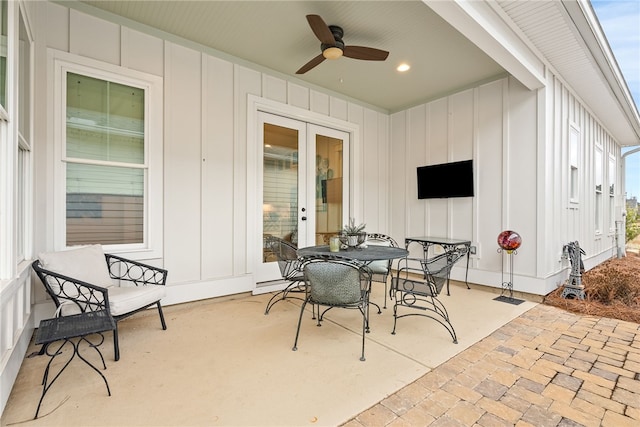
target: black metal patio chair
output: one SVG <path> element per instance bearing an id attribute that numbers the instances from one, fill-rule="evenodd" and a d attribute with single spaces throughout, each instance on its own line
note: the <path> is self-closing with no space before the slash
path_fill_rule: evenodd
<path id="1" fill-rule="evenodd" d="M 291 243 L 275 236 L 270 235 L 265 237 L 265 246 L 273 255 L 276 259 L 280 270 L 282 279 L 288 282 L 286 287 L 272 296 L 268 302 L 265 309 L 265 315 L 269 314 L 270 309 L 278 302 L 290 298 L 304 300 L 304 295 L 306 286 L 302 269 L 302 263 L 297 254 L 297 247 Z"/>
<path id="2" fill-rule="evenodd" d="M 404 317 L 415 316 L 421 316 L 431 318 L 445 327 L 453 339 L 453 342 L 457 344 L 457 337 L 445 306 L 437 297 L 448 280 L 450 271 L 453 265 L 451 258 L 445 253 L 428 259 L 418 259 L 406 258 L 399 261 L 398 270 L 396 276 L 392 278 L 391 292 L 394 296 L 394 324 L 392 334 L 396 333 L 397 320 Z"/>
<path id="3" fill-rule="evenodd" d="M 388 279 L 392 274 L 392 267 L 393 259 L 385 260 L 374 261 L 368 264 L 372 274 L 372 282 L 383 283 L 384 285 L 384 308 L 387 308 L 388 283 Z M 395 239 L 387 235 L 378 233 L 368 233 L 366 241 L 367 245 L 382 246 L 395 247 L 399 247 Z"/>
<path id="4" fill-rule="evenodd" d="M 307 285 L 305 298 L 301 308 L 293 350 L 296 351 L 303 314 L 308 303 L 318 307 L 317 326 L 320 326 L 326 312 L 334 308 L 358 309 L 362 316 L 362 351 L 360 360 L 365 361 L 365 335 L 369 328 L 369 299 L 371 283 L 371 271 L 359 262 L 334 259 L 319 258 L 310 260 L 304 265 L 304 275 Z M 320 307 L 327 307 L 321 312 Z"/>

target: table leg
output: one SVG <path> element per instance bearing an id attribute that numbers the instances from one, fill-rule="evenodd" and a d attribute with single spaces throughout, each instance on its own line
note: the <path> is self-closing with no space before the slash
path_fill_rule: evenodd
<path id="1" fill-rule="evenodd" d="M 447 255 L 447 261 L 450 265 L 452 261 L 452 252 L 451 247 L 447 246 L 442 246 L 445 251 Z M 451 269 L 450 267 L 447 273 L 447 296 L 450 296 L 450 277 Z"/>
<path id="2" fill-rule="evenodd" d="M 77 342 L 74 342 L 72 338 L 62 340 L 61 345 L 52 353 L 49 352 L 50 343 L 43 344 L 43 353 L 51 357 L 46 366 L 42 381 L 43 389 L 42 394 L 39 400 L 34 419 L 37 419 L 42 402 L 47 392 L 71 362 L 76 355 L 83 361 L 100 375 L 105 383 L 109 397 L 111 395 L 109 386 L 106 378 L 99 369 L 82 356 L 79 351 L 79 346 L 82 341 L 86 342 L 97 351 L 101 359 L 104 369 L 106 369 L 104 359 L 98 347 L 104 341 L 104 337 L 101 333 L 98 334 L 101 338 L 100 342 L 96 344 L 90 342 L 85 336 L 77 337 Z M 57 374 L 53 378 L 50 382 L 48 382 L 51 365 L 56 356 L 63 354 L 62 349 L 68 342 L 73 348 L 70 358 L 65 363 Z"/>
<path id="3" fill-rule="evenodd" d="M 468 273 L 470 257 L 470 245 L 466 247 L 467 253 L 467 258 L 465 276 L 465 282 L 467 289 L 470 289 L 468 282 Z"/>

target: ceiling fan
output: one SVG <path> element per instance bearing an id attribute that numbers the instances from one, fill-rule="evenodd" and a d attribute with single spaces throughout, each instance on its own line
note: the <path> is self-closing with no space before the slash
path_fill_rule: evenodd
<path id="1" fill-rule="evenodd" d="M 326 59 L 337 59 L 343 56 L 355 59 L 364 60 L 383 61 L 388 57 L 389 52 L 382 50 L 368 47 L 356 46 L 345 46 L 342 38 L 344 33 L 341 27 L 333 25 L 327 25 L 321 17 L 317 15 L 307 15 L 306 18 L 313 32 L 321 42 L 321 49 L 322 53 L 312 59 L 298 70 L 295 74 L 303 74 L 320 64 Z"/>

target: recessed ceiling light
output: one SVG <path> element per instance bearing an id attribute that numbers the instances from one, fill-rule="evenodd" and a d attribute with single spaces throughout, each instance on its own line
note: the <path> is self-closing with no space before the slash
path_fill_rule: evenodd
<path id="1" fill-rule="evenodd" d="M 399 65 L 398 64 L 397 71 L 401 72 L 405 72 L 409 70 L 410 69 L 410 65 L 406 63 L 403 63 Z"/>

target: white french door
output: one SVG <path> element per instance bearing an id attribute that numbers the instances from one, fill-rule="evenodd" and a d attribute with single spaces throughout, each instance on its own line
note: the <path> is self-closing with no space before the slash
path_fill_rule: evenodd
<path id="1" fill-rule="evenodd" d="M 348 155 L 349 133 L 259 111 L 258 116 L 258 172 L 258 206 L 261 212 L 258 224 L 259 248 L 256 252 L 259 258 L 256 264 L 256 283 L 260 283 L 281 279 L 280 272 L 273 256 L 264 246 L 265 237 L 271 235 L 281 238 L 301 247 L 327 243 L 329 236 L 336 234 L 348 218 Z"/>

